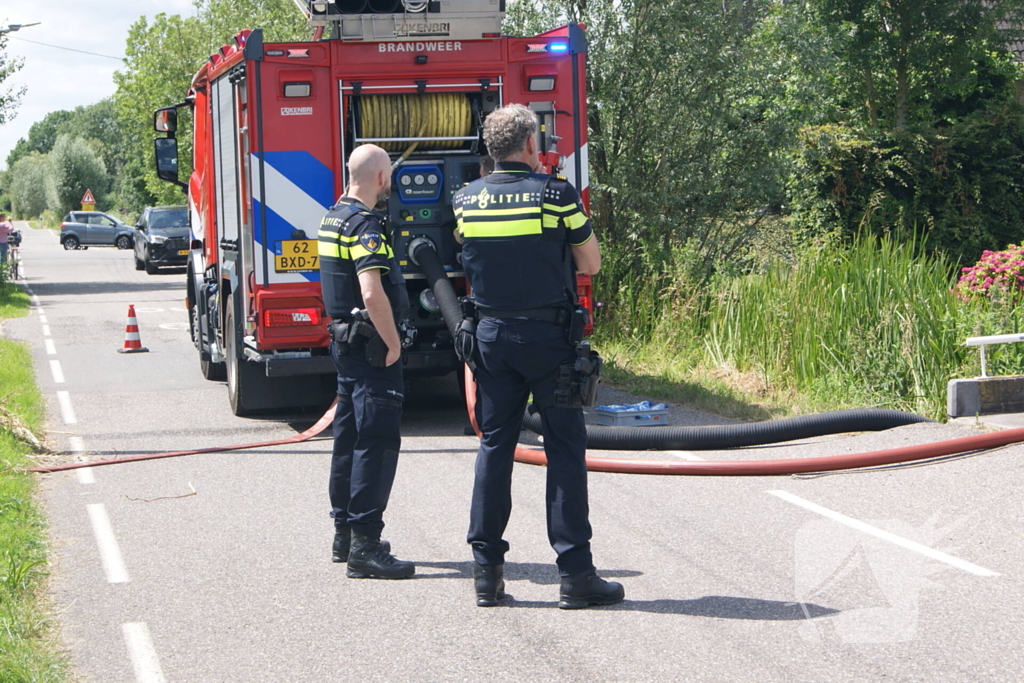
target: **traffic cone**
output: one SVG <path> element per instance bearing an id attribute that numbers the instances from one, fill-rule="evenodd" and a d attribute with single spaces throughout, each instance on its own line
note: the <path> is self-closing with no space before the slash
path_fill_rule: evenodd
<path id="1" fill-rule="evenodd" d="M 134 306 L 135 305 L 129 304 L 127 318 L 124 343 L 123 347 L 117 351 L 120 353 L 139 353 L 148 352 L 148 348 L 142 347 Z"/>

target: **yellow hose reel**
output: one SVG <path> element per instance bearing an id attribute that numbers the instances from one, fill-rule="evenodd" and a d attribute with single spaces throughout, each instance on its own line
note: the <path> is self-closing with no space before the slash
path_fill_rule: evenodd
<path id="1" fill-rule="evenodd" d="M 434 93 L 430 94 L 390 95 L 361 96 L 361 138 L 458 138 L 470 136 L 472 128 L 472 111 L 469 98 L 463 93 Z M 375 142 L 388 152 L 398 152 L 403 150 L 402 159 L 407 158 L 421 142 Z M 457 140 L 423 142 L 432 149 L 449 149 L 461 147 L 465 141 Z"/>

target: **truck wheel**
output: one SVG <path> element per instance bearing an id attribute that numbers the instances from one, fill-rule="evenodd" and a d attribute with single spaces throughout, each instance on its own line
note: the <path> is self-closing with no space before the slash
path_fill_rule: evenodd
<path id="1" fill-rule="evenodd" d="M 245 391 L 244 381 L 240 377 L 240 365 L 246 362 L 238 358 L 239 349 L 237 348 L 238 342 L 237 338 L 238 332 L 235 325 L 233 307 L 230 303 L 226 317 L 225 334 L 226 376 L 229 401 L 233 413 L 237 416 L 244 416 L 249 413 L 245 408 L 242 398 Z"/>
<path id="2" fill-rule="evenodd" d="M 222 362 L 215 362 L 211 360 L 211 354 L 202 349 L 201 334 L 201 328 L 199 318 L 199 311 L 197 303 L 193 303 L 191 309 L 192 333 L 193 340 L 199 350 L 200 362 L 200 368 L 204 378 L 211 381 L 224 381 L 226 378 L 226 364 Z"/>

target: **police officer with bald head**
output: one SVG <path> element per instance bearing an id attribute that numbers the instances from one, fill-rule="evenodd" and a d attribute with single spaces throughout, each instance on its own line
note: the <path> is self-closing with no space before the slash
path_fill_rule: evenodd
<path id="1" fill-rule="evenodd" d="M 391 188 L 391 163 L 386 151 L 374 145 L 363 145 L 355 149 L 348 160 L 349 188 L 322 221 L 318 234 L 322 292 L 326 310 L 331 319 L 331 352 L 338 374 L 338 400 L 333 426 L 334 439 L 329 488 L 335 532 L 331 558 L 336 562 L 348 562 L 347 575 L 354 578 L 402 579 L 414 576 L 415 565 L 391 556 L 389 543 L 380 539 L 401 445 L 400 428 L 404 391 L 398 323 L 405 318 L 410 302 L 384 217 L 371 208 L 389 196 Z"/>
<path id="2" fill-rule="evenodd" d="M 493 111 L 484 122 L 483 138 L 495 165 L 494 172 L 466 186 L 455 195 L 454 205 L 463 244 L 463 262 L 477 305 L 476 345 L 477 419 L 482 436 L 477 458 L 468 537 L 474 557 L 474 584 L 478 606 L 495 606 L 504 596 L 503 563 L 509 545 L 503 537 L 511 511 L 511 474 L 522 418 L 531 392 L 540 409 L 548 467 L 546 496 L 548 539 L 556 553 L 561 583 L 559 608 L 576 609 L 617 603 L 625 597 L 622 584 L 605 581 L 596 574 L 592 558 L 585 457 L 586 432 L 582 408 L 557 405 L 554 398 L 559 367 L 577 356 L 568 329 L 576 299 L 575 272 L 597 274 L 601 263 L 600 250 L 576 190 L 565 179 L 540 173 L 537 117 L 524 105 L 510 105 Z"/>

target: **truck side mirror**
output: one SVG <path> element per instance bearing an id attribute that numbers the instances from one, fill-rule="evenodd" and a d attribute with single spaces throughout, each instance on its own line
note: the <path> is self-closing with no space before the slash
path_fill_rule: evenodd
<path id="1" fill-rule="evenodd" d="M 177 128 L 177 109 L 171 106 L 170 108 L 160 109 L 154 112 L 154 126 L 156 131 L 160 132 L 173 134 Z"/>
<path id="2" fill-rule="evenodd" d="M 157 138 L 154 140 L 155 146 L 155 152 L 157 175 L 160 179 L 178 184 L 178 151 L 177 140 L 173 138 Z"/>

